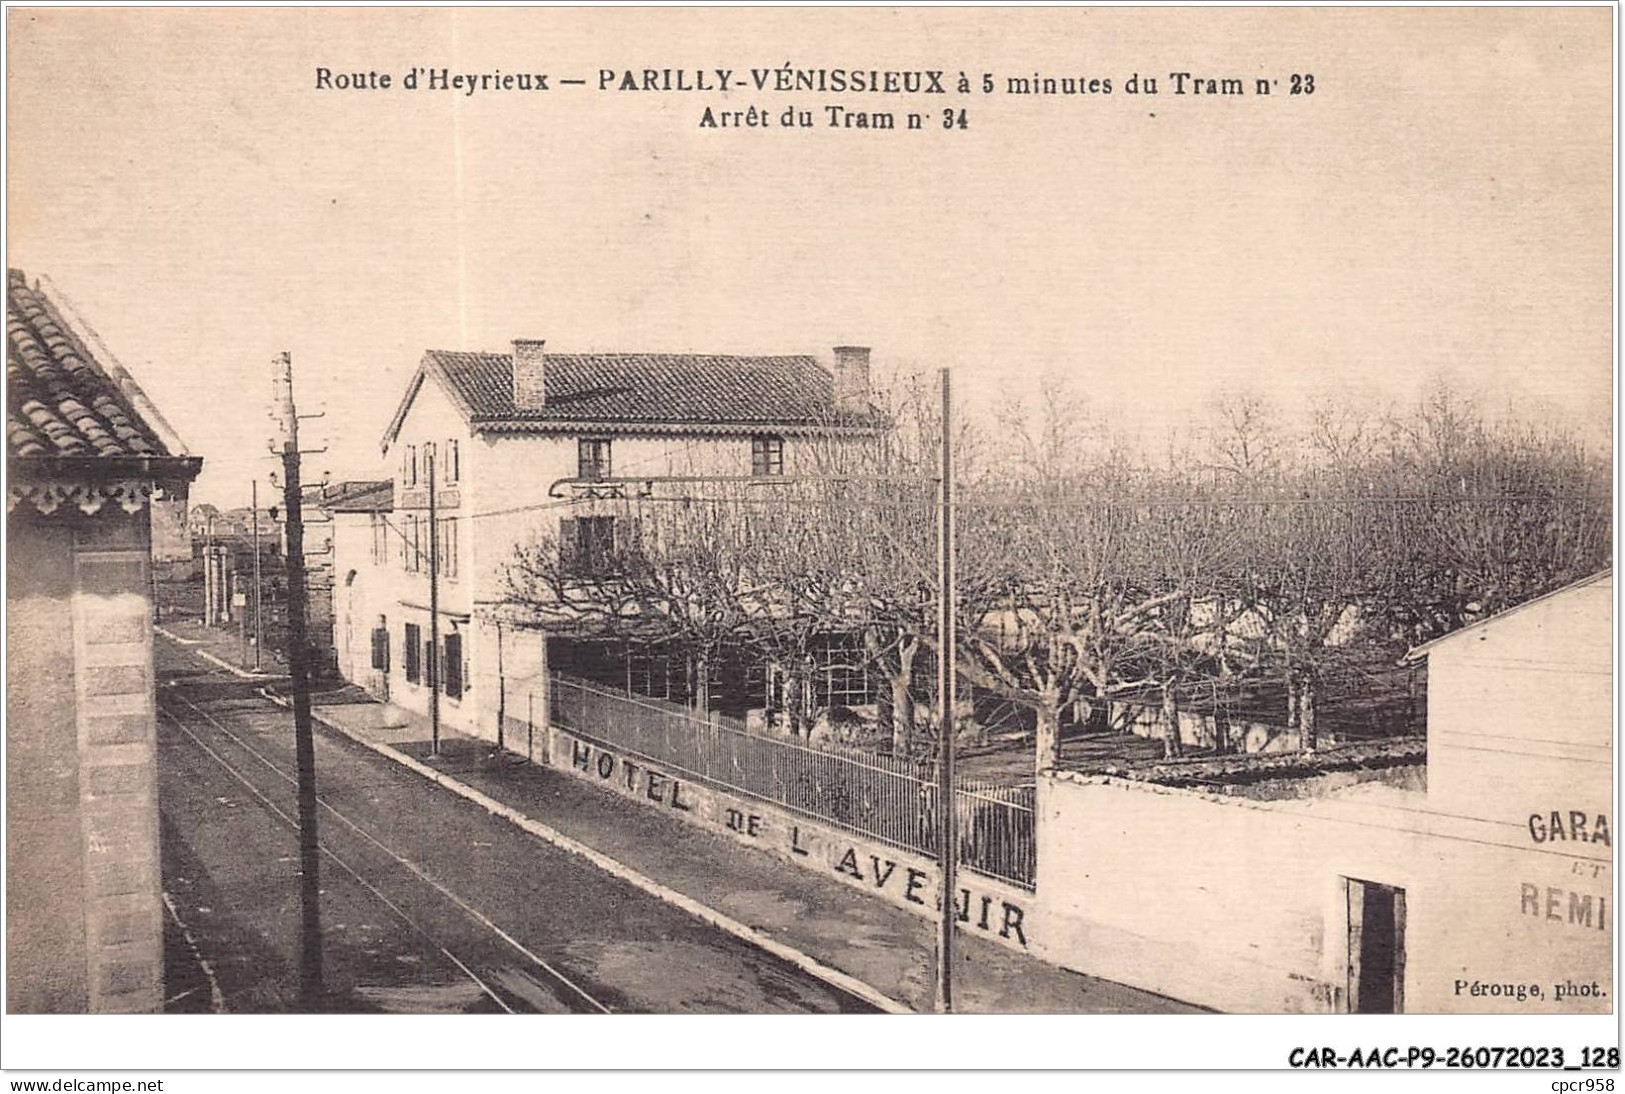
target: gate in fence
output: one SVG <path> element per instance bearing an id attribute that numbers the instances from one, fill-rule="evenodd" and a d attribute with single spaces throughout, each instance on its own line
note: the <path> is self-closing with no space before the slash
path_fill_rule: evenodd
<path id="1" fill-rule="evenodd" d="M 789 741 L 747 733 L 742 722 L 714 714 L 708 720 L 683 707 L 608 689 L 557 673 L 550 678 L 550 717 L 554 725 L 601 745 L 632 753 L 723 790 L 748 795 L 797 813 L 927 856 L 936 856 L 938 794 L 931 763 L 849 750 L 817 749 Z M 962 782 L 954 793 L 960 864 L 983 875 L 1031 889 L 1035 878 L 1034 788 Z"/>

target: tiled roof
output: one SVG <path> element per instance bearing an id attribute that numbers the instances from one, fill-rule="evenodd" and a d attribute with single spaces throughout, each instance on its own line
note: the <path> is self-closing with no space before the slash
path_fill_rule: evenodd
<path id="1" fill-rule="evenodd" d="M 605 422 L 720 425 L 743 424 L 826 424 L 835 421 L 832 377 L 812 356 L 743 356 L 680 354 L 547 354 L 544 360 L 545 408 L 518 410 L 513 401 L 513 357 L 509 354 L 431 350 L 425 357 L 425 366 L 437 372 L 474 422 Z"/>
<path id="2" fill-rule="evenodd" d="M 393 480 L 366 480 L 341 482 L 324 488 L 320 504 L 330 512 L 387 512 L 393 510 Z"/>
<path id="3" fill-rule="evenodd" d="M 172 455 L 106 369 L 64 325 L 42 290 L 30 285 L 21 271 L 9 270 L 7 290 L 8 330 L 7 378 L 8 452 L 14 458 L 164 456 Z"/>

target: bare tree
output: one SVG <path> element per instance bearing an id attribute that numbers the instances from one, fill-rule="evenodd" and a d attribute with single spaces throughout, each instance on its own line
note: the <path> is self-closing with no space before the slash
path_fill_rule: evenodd
<path id="1" fill-rule="evenodd" d="M 1140 477 L 1119 447 L 1100 437 L 1104 429 L 1084 414 L 1082 402 L 1056 384 L 1032 416 L 1016 405 L 1006 409 L 1003 432 L 1012 441 L 986 481 L 966 496 L 960 535 L 961 666 L 969 681 L 1034 713 L 1036 766 L 1041 770 L 1059 762 L 1061 717 L 1064 710 L 1085 705 L 1104 712 L 1113 695 L 1145 685 L 1134 655 L 1157 612 L 1183 595 L 1182 588 L 1154 588 L 1143 579 L 1143 511 L 1121 501 L 1136 491 Z"/>
<path id="2" fill-rule="evenodd" d="M 507 599 L 530 624 L 573 633 L 674 638 L 692 655 L 702 705 L 719 648 L 742 640 L 786 674 L 793 730 L 804 730 L 812 651 L 828 635 L 847 635 L 884 680 L 892 751 L 915 747 L 917 670 L 926 657 L 956 656 L 967 682 L 1033 712 L 1037 767 L 1059 762 L 1061 721 L 1069 709 L 1097 720 L 1128 693 L 1160 696 L 1165 754 L 1181 752 L 1178 722 L 1183 698 L 1204 685 L 1216 696 L 1267 675 L 1285 684 L 1288 718 L 1309 750 L 1318 747 L 1326 683 L 1373 652 L 1388 653 L 1592 572 L 1609 558 L 1608 469 L 1557 429 L 1484 420 L 1467 398 L 1437 385 L 1407 413 L 1380 418 L 1348 400 L 1312 406 L 1299 436 L 1283 432 L 1267 400 L 1245 393 L 1220 399 L 1197 452 L 1170 446 L 1165 466 L 1153 469 L 1115 438 L 1063 382 L 1048 382 L 1034 405 L 1003 404 L 991 435 L 960 427 L 959 649 L 935 649 L 935 473 L 941 426 L 930 379 L 905 376 L 882 395 L 872 430 L 855 439 L 837 423 L 799 442 L 800 465 L 771 483 L 706 485 L 699 496 L 588 502 L 560 536 L 543 536 L 515 553 Z"/>
<path id="3" fill-rule="evenodd" d="M 697 501 L 679 498 L 588 502 L 579 515 L 563 522 L 561 536 L 541 535 L 517 549 L 506 569 L 506 603 L 522 625 L 581 635 L 675 640 L 689 653 L 694 670 L 694 704 L 702 711 L 709 707 L 711 671 L 721 646 L 741 634 L 762 596 L 752 562 L 773 532 L 764 514 L 728 504 L 736 499 L 722 497 Z"/>
<path id="4" fill-rule="evenodd" d="M 1143 585 L 1151 591 L 1167 591 L 1173 597 L 1158 606 L 1144 634 L 1150 670 L 1156 677 L 1161 706 L 1161 722 L 1165 758 L 1182 755 L 1181 696 L 1200 680 L 1229 677 L 1233 662 L 1228 635 L 1236 590 L 1233 576 L 1244 553 L 1247 535 L 1257 530 L 1238 518 L 1239 511 L 1224 494 L 1201 490 L 1184 469 L 1172 468 L 1163 475 L 1155 493 L 1147 499 L 1139 564 Z M 1226 730 L 1215 717 L 1215 752 L 1227 751 Z"/>
<path id="5" fill-rule="evenodd" d="M 1270 402 L 1259 393 L 1242 390 L 1227 392 L 1213 401 L 1213 417 L 1206 431 L 1209 467 L 1239 483 L 1253 487 L 1272 479 L 1281 469 L 1285 454 L 1285 438 L 1278 423 L 1276 411 Z"/>

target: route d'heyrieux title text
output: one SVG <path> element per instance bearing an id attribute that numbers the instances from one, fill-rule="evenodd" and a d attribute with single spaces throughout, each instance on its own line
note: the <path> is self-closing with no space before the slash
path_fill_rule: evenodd
<path id="1" fill-rule="evenodd" d="M 544 72 L 462 71 L 446 67 L 415 66 L 397 74 L 374 69 L 315 68 L 314 87 L 319 92 L 441 92 L 468 96 L 562 92 L 647 93 L 695 93 L 731 96 L 727 101 L 703 104 L 695 123 L 702 129 L 838 128 L 849 129 L 968 129 L 971 115 L 963 100 L 992 95 L 1088 97 L 1131 96 L 1224 99 L 1312 96 L 1316 90 L 1315 75 L 1307 72 L 1238 75 L 1185 71 L 1119 76 L 1035 72 L 1018 74 L 921 69 L 801 68 L 786 65 L 773 68 L 599 68 L 592 76 Z M 951 106 L 899 103 L 909 109 L 875 109 L 852 101 L 763 105 L 731 98 L 735 93 L 961 97 Z"/>

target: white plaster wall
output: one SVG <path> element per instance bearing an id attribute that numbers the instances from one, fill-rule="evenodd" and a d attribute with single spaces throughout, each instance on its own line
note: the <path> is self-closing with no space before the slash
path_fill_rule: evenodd
<path id="1" fill-rule="evenodd" d="M 429 610 L 430 586 L 427 568 L 427 485 L 424 446 L 432 443 L 436 450 L 436 500 L 439 519 L 456 518 L 457 573 L 442 573 L 438 591 L 441 635 L 457 631 L 463 633 L 465 692 L 460 698 L 441 695 L 440 712 L 444 726 L 471 733 L 477 721 L 479 698 L 469 671 L 473 666 L 471 625 L 477 582 L 474 554 L 476 534 L 470 518 L 477 509 L 477 447 L 460 412 L 434 380 L 426 379 L 414 397 L 396 438 L 383 453 L 377 477 L 395 480 L 395 509 L 390 515 L 390 561 L 374 573 L 384 592 L 375 599 L 388 619 L 391 646 L 389 699 L 419 714 L 428 714 L 429 692 L 426 682 L 411 683 L 406 680 L 403 643 L 405 623 L 417 623 L 426 641 L 430 630 Z M 420 541 L 426 559 L 421 570 L 415 573 L 406 571 L 401 551 L 408 512 L 424 520 Z M 402 459 L 408 445 L 418 450 L 418 481 L 415 487 L 403 476 Z M 456 482 L 447 482 L 447 441 L 459 442 L 459 474 Z"/>
<path id="2" fill-rule="evenodd" d="M 379 476 L 395 479 L 396 507 L 390 518 L 395 529 L 404 530 L 403 516 L 409 511 L 427 520 L 426 501 L 409 502 L 404 496 L 427 489 L 422 454 L 425 444 L 434 443 L 437 454 L 437 506 L 440 518 L 458 518 L 458 575 L 442 577 L 440 592 L 442 610 L 467 613 L 471 611 L 475 586 L 471 552 L 473 538 L 468 519 L 475 511 L 478 456 L 466 422 L 435 381 L 426 379 L 413 401 L 396 441 L 384 453 Z M 399 557 L 400 537 L 392 535 L 396 557 L 392 561 L 393 580 L 399 599 L 406 604 L 426 606 L 430 597 L 426 563 L 422 573 L 406 573 Z M 416 446 L 419 454 L 419 481 L 416 488 L 402 481 L 402 454 L 408 446 Z M 458 440 L 460 455 L 460 475 L 457 483 L 445 482 L 445 456 L 447 440 Z M 421 542 L 427 552 L 427 529 Z"/>
<path id="3" fill-rule="evenodd" d="M 371 528 L 368 514 L 358 513 L 335 513 L 332 523 L 335 569 L 333 639 L 339 672 L 346 681 L 366 686 L 365 673 L 370 672 L 370 633 L 377 613 L 370 610 L 369 598 L 378 591 L 379 582 L 371 560 Z M 353 570 L 356 578 L 347 584 L 346 579 Z"/>
<path id="4" fill-rule="evenodd" d="M 371 513 L 336 513 L 333 520 L 335 569 L 334 588 L 334 639 L 340 675 L 380 698 L 388 697 L 391 681 L 386 681 L 385 674 L 372 668 L 371 633 L 380 615 L 385 619 L 391 643 L 390 657 L 391 671 L 398 671 L 401 654 L 401 624 L 404 614 L 399 602 L 400 565 L 395 532 L 386 529 L 388 553 L 382 565 L 373 560 L 373 537 Z M 353 582 L 345 583 L 350 571 L 356 572 Z"/>
<path id="5" fill-rule="evenodd" d="M 1428 651 L 1429 794 L 1442 808 L 1499 819 L 1554 809 L 1607 809 L 1612 782 L 1612 579 L 1608 578 L 1554 594 L 1438 644 Z"/>
<path id="6" fill-rule="evenodd" d="M 1405 1010 L 1410 1013 L 1606 1013 L 1609 998 L 1554 1000 L 1555 987 L 1564 980 L 1596 982 L 1610 995 L 1612 908 L 1599 903 L 1611 892 L 1610 845 L 1533 842 L 1526 828 L 1427 812 L 1424 795 L 1371 787 L 1319 801 L 1246 802 L 1121 781 L 1048 775 L 1038 781 L 1038 877 L 1034 937 L 1054 962 L 1224 1011 L 1255 1013 L 1336 1011 L 1346 1007 L 1348 921 L 1343 878 L 1374 882 L 1406 890 Z M 1471 994 L 1471 981 L 1540 983 L 1547 997 L 1519 1002 Z M 1570 922 L 1570 893 L 1591 900 L 1592 923 Z M 1532 912 L 1525 885 L 1537 895 Z"/>
<path id="7" fill-rule="evenodd" d="M 503 594 L 502 570 L 512 559 L 515 545 L 533 542 L 540 536 L 557 536 L 560 520 L 600 511 L 608 513 L 619 511 L 613 503 L 574 502 L 549 496 L 549 489 L 559 480 L 575 478 L 578 468 L 577 434 L 485 434 L 472 443 L 479 503 L 475 511 L 476 601 L 493 602 Z M 689 476 L 750 475 L 751 443 L 749 436 L 718 437 L 690 436 L 659 437 L 612 435 L 612 475 Z M 785 437 L 786 472 L 794 470 L 798 451 L 806 442 Z M 695 485 L 695 492 L 703 492 L 703 484 Z"/>
<path id="8" fill-rule="evenodd" d="M 548 714 L 547 665 L 545 635 L 500 623 L 490 614 L 475 616 L 470 650 L 471 694 L 479 698 L 470 731 L 492 743 L 499 740 L 498 721 L 502 718 L 501 742 L 512 751 L 538 759 L 546 744 L 545 737 Z"/>

